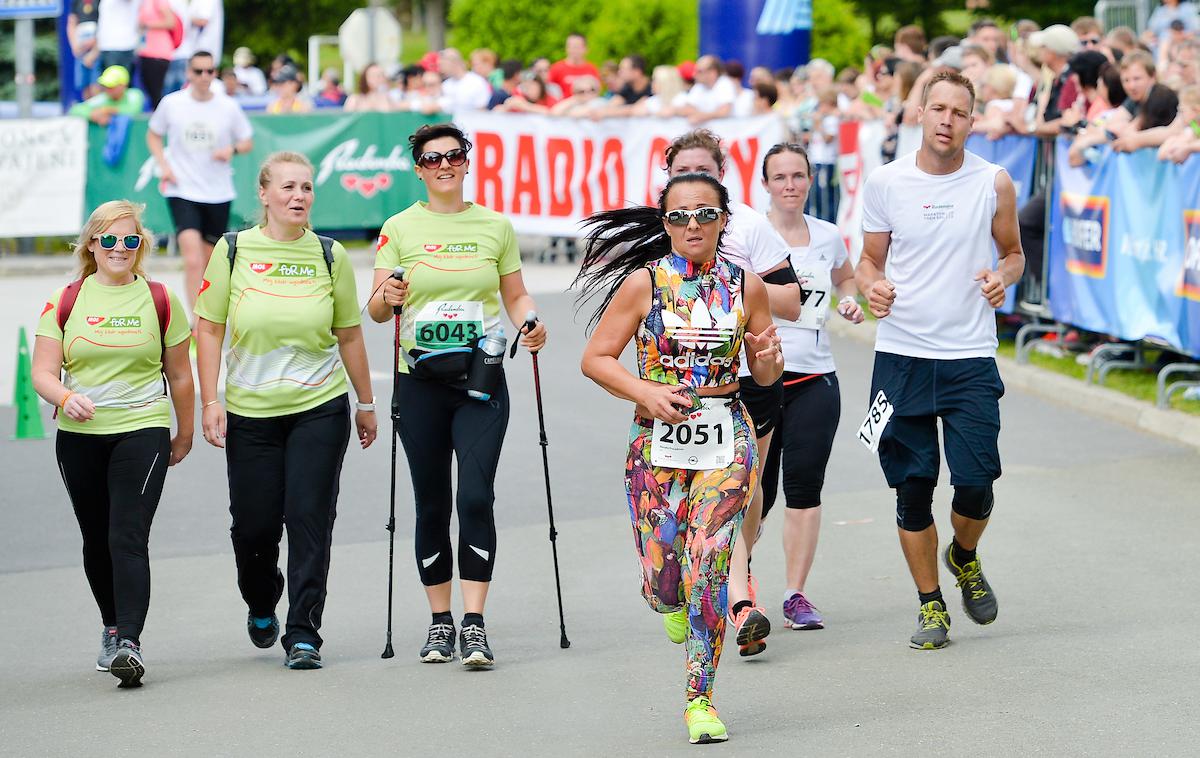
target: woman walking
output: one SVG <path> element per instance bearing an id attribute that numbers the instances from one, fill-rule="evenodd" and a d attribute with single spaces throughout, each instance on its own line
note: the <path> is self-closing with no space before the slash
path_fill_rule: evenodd
<path id="1" fill-rule="evenodd" d="M 719 254 L 729 212 L 728 193 L 716 178 L 700 173 L 672 177 L 660 195 L 658 208 L 636 207 L 599 213 L 591 219 L 585 259 L 578 278 L 584 297 L 604 290 L 582 362 L 582 372 L 613 395 L 636 403 L 625 476 L 630 512 L 643 575 L 642 594 L 652 609 L 663 615 L 669 640 L 686 644 L 686 722 L 691 743 L 722 741 L 729 736 L 712 703 L 714 679 L 724 637 L 730 557 L 744 513 L 757 484 L 758 455 L 749 415 L 738 394 L 740 354 L 744 340 L 746 357 L 757 383 L 770 386 L 784 368 L 763 281 Z M 619 361 L 630 340 L 637 342 L 638 375 L 633 376 Z"/>
<path id="2" fill-rule="evenodd" d="M 350 432 L 347 374 L 357 396 L 354 421 L 360 446 L 366 449 L 376 437 L 377 422 L 351 264 L 342 245 L 313 233 L 308 225 L 314 197 L 312 164 L 301 154 L 280 151 L 269 156 L 260 168 L 257 185 L 264 212 L 262 225 L 227 235 L 217 243 L 205 273 L 196 307 L 198 319 L 198 362 L 205 440 L 226 450 L 232 534 L 240 592 L 248 607 L 247 631 L 254 645 L 270 649 L 279 637 L 280 628 L 275 609 L 286 584 L 278 566 L 279 546 L 285 526 L 288 534 L 288 625 L 282 640 L 289 669 L 321 668 L 319 628 L 324 607 L 341 468 Z M 227 326 L 232 332 L 223 405 L 217 391 L 222 344 Z"/>
<path id="3" fill-rule="evenodd" d="M 194 425 L 194 392 L 188 352 L 190 333 L 186 314 L 179 299 L 161 284 L 147 281 L 141 265 L 152 239 L 141 222 L 141 207 L 120 199 L 102 204 L 88 218 L 74 247 L 80 268 L 80 279 L 55 292 L 46 304 L 38 327 L 32 367 L 34 388 L 43 399 L 57 407 L 56 458 L 82 534 L 84 569 L 104 625 L 96 668 L 119 677 L 122 686 L 138 686 L 145 672 L 140 640 L 150 601 L 149 534 L 168 468 L 182 460 L 191 450 Z M 170 436 L 172 404 L 176 420 L 176 435 Z"/>

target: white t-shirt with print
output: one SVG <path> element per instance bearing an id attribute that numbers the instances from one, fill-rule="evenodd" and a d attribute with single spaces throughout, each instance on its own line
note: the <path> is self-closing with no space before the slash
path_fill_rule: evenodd
<path id="1" fill-rule="evenodd" d="M 252 137 L 253 131 L 250 123 L 235 99 L 215 92 L 209 100 L 196 100 L 189 88 L 165 96 L 151 118 L 147 128 L 166 139 L 166 159 L 178 181 L 166 187 L 164 195 L 201 203 L 221 203 L 233 200 L 236 196 L 231 162 L 215 160 L 212 156 L 213 151 Z"/>
<path id="2" fill-rule="evenodd" d="M 849 259 L 845 241 L 835 225 L 806 214 L 804 218 L 809 231 L 810 243 L 806 246 L 790 247 L 790 261 L 799 278 L 809 280 L 810 295 L 804 309 L 824 309 L 826 319 L 833 316 L 828 304 L 838 296 L 832 286 L 832 273 Z M 785 321 L 776 317 L 777 332 L 781 339 L 786 371 L 807 374 L 823 374 L 835 371 L 835 367 L 828 330 L 824 328 L 814 329 L 801 327 L 796 321 Z M 819 295 L 813 285 L 819 281 L 822 288 Z"/>

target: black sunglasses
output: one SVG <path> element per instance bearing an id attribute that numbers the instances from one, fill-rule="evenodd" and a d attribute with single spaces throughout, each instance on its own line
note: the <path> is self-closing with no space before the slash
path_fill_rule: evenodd
<path id="1" fill-rule="evenodd" d="M 141 235 L 133 234 L 120 236 L 109 233 L 93 235 L 93 239 L 98 240 L 101 248 L 105 250 L 113 250 L 116 246 L 118 240 L 121 240 L 125 249 L 129 251 L 134 251 L 140 247 L 142 238 Z"/>
<path id="2" fill-rule="evenodd" d="M 206 74 L 211 75 L 215 74 L 216 68 L 200 68 L 192 67 L 192 73 L 198 76 Z"/>
<path id="3" fill-rule="evenodd" d="M 700 224 L 707 224 L 717 220 L 724 211 L 722 209 L 713 207 L 704 207 L 693 210 L 673 210 L 666 213 L 665 216 L 667 223 L 673 226 L 686 226 L 693 218 Z"/>
<path id="4" fill-rule="evenodd" d="M 440 167 L 444 158 L 450 166 L 461 166 L 465 164 L 467 160 L 467 150 L 460 148 L 455 148 L 444 153 L 434 152 L 425 152 L 418 157 L 417 164 L 426 169 L 434 169 Z"/>

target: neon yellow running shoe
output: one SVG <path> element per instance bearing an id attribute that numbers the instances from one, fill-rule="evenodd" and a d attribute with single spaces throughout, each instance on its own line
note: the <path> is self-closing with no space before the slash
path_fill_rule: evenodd
<path id="1" fill-rule="evenodd" d="M 670 641 L 676 644 L 681 644 L 686 641 L 688 629 L 688 615 L 686 609 L 662 615 L 664 628 Z"/>
<path id="2" fill-rule="evenodd" d="M 705 744 L 728 740 L 728 734 L 725 726 L 718 716 L 709 698 L 704 696 L 700 696 L 691 700 L 686 707 L 684 716 L 689 732 L 689 743 L 694 744 Z"/>

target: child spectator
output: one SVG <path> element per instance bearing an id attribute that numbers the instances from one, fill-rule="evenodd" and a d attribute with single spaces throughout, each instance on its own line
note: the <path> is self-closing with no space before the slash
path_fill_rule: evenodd
<path id="1" fill-rule="evenodd" d="M 631 111 L 631 115 L 668 117 L 676 114 L 677 110 L 684 104 L 686 88 L 682 77 L 676 67 L 665 65 L 655 66 L 651 79 L 652 95 L 638 102 Z"/>
<path id="2" fill-rule="evenodd" d="M 1181 131 L 1169 137 L 1160 148 L 1158 154 L 1159 159 L 1182 163 L 1192 154 L 1200 151 L 1200 85 L 1192 84 L 1179 92 L 1179 118 L 1184 127 Z"/>
<path id="3" fill-rule="evenodd" d="M 1016 110 L 1014 106 L 1013 94 L 1017 81 L 1016 70 L 1008 64 L 995 64 L 988 68 L 982 77 L 979 100 L 982 104 L 982 118 L 977 119 L 974 131 L 984 133 L 990 139 L 995 140 L 1011 133 L 1021 133 L 1024 127 L 1023 117 Z"/>

